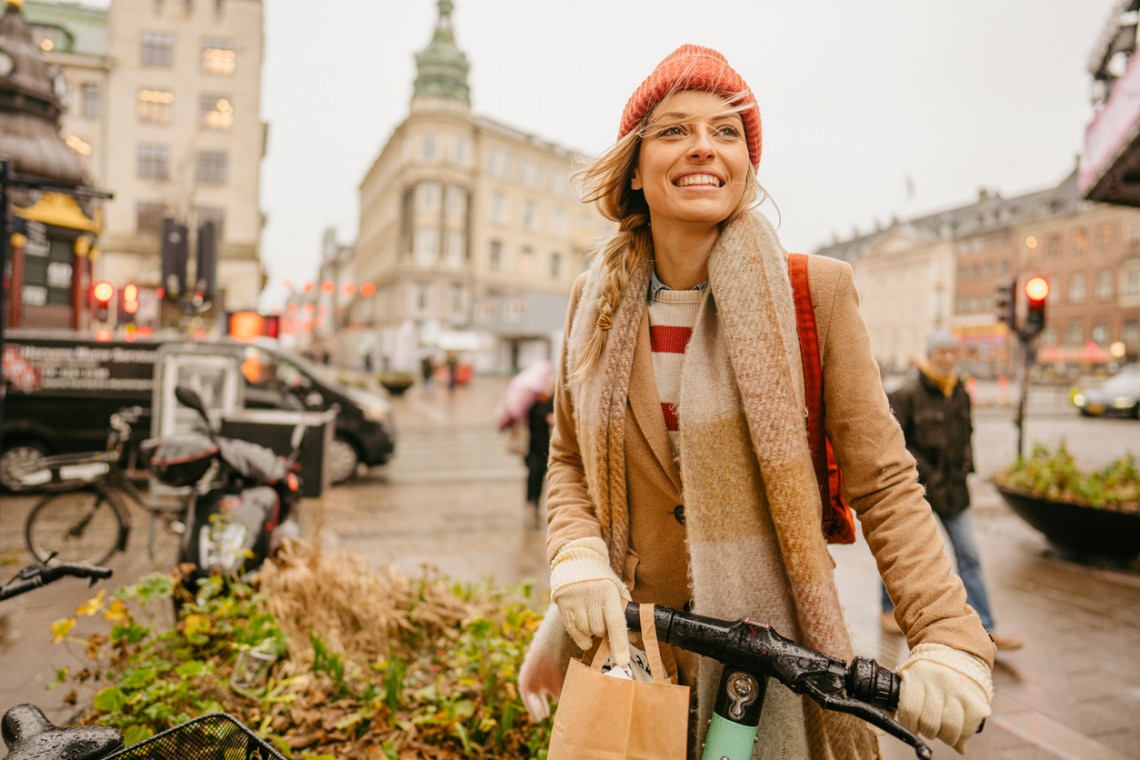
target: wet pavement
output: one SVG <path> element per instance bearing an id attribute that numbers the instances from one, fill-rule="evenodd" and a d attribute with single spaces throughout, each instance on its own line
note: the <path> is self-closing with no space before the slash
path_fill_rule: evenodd
<path id="1" fill-rule="evenodd" d="M 972 483 L 979 543 L 999 629 L 1025 639 L 1025 649 L 1000 655 L 995 674 L 994 712 L 983 733 L 971 741 L 966 756 L 1007 760 L 1119 760 L 1140 758 L 1140 587 L 1140 573 L 1075 564 L 1049 554 L 1040 535 L 1012 513 L 981 476 Z M 426 394 L 418 387 L 393 400 L 399 437 L 396 460 L 302 505 L 304 531 L 321 530 L 324 546 L 354 552 L 376 567 L 393 564 L 411 574 L 427 565 L 459 581 L 532 582 L 541 593 L 547 585 L 542 534 L 524 505 L 524 469 L 519 458 L 505 453 L 505 439 L 493 429 L 492 411 L 506 380 L 480 377 L 452 392 L 440 387 Z M 71 708 L 60 707 L 58 693 L 41 691 L 58 665 L 81 662 L 81 652 L 50 645 L 49 625 L 91 594 L 81 583 L 65 580 L 43 591 L 26 595 L 0 607 L 9 627 L 0 649 L 0 707 L 30 700 L 42 704 L 56 721 L 65 719 Z M 862 542 L 833 548 L 840 591 L 858 652 L 895 667 L 906 657 L 905 642 L 878 629 L 878 580 L 872 560 Z M 1115 451 L 1140 450 L 1140 423 L 1125 421 L 1079 422 L 1061 394 L 1050 392 L 1031 396 L 1032 430 L 1046 438 L 1066 436 L 1076 454 L 1088 447 L 1096 461 Z M 977 390 L 980 402 L 975 441 L 983 476 L 1012 459 L 1013 432 L 1001 389 L 984 385 Z M 115 584 L 126 583 L 149 571 L 166 569 L 175 551 L 174 537 L 160 534 L 156 559 L 146 557 L 145 519 L 138 517 L 130 555 L 114 558 Z M 20 533 L 30 499 L 5 496 L 0 511 L 0 554 L 12 563 L 0 569 L 4 579 L 28 559 Z M 886 737 L 882 742 L 885 760 L 913 757 L 913 751 Z M 954 750 L 935 744 L 935 757 L 956 758 Z"/>

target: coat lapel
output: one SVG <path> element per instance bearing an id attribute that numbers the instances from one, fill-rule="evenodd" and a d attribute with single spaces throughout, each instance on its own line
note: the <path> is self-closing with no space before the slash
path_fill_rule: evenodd
<path id="1" fill-rule="evenodd" d="M 654 457 L 678 493 L 682 491 L 680 473 L 672 452 L 653 369 L 648 314 L 647 310 L 642 318 L 631 371 L 629 401 L 634 420 L 648 443 Z"/>

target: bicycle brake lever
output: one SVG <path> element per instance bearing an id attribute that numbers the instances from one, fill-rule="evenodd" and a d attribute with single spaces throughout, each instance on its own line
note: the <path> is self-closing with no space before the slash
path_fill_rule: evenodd
<path id="1" fill-rule="evenodd" d="M 839 694 L 829 693 L 822 690 L 808 677 L 793 686 L 793 691 L 807 695 L 819 704 L 829 710 L 850 714 L 880 728 L 901 741 L 911 746 L 920 760 L 932 760 L 932 750 L 923 740 L 886 713 L 858 700 Z"/>

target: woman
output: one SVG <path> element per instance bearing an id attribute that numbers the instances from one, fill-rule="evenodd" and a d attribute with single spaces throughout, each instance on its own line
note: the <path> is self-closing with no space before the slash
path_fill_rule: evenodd
<path id="1" fill-rule="evenodd" d="M 544 688 L 556 694 L 568 650 L 562 630 L 583 650 L 605 634 L 619 665 L 628 658 L 624 600 L 663 604 L 721 618 L 752 617 L 815 649 L 850 659 L 852 652 L 821 527 L 821 506 L 806 434 L 802 365 L 785 252 L 765 218 L 750 211 L 759 196 L 756 175 L 762 149 L 759 109 L 747 85 L 718 52 L 686 44 L 662 61 L 625 105 L 616 146 L 580 174 L 590 200 L 619 228 L 577 283 L 571 300 L 556 396 L 548 487 L 548 554 L 551 564 L 551 595 L 558 611 L 539 631 L 519 680 L 530 705 Z M 824 376 L 826 427 L 844 477 L 846 496 L 860 520 L 913 651 L 902 671 L 900 722 L 961 749 L 989 710 L 994 649 L 951 569 L 898 426 L 891 415 L 870 350 L 849 265 L 811 256 L 809 270 Z M 775 684 L 767 692 L 757 757 L 876 758 L 877 742 L 869 727 L 854 718 L 824 711 Z M 678 655 L 679 678 L 697 692 L 698 733 L 707 723 L 720 670 L 716 662 Z"/>

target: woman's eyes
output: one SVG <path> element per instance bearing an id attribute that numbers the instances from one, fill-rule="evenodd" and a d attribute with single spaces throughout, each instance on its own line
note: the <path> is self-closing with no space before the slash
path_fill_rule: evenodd
<path id="1" fill-rule="evenodd" d="M 679 125 L 666 126 L 657 133 L 657 137 L 681 137 L 687 135 L 690 129 L 689 125 Z M 714 127 L 714 132 L 717 137 L 731 139 L 737 139 L 741 137 L 741 130 L 733 125 L 727 124 Z"/>

